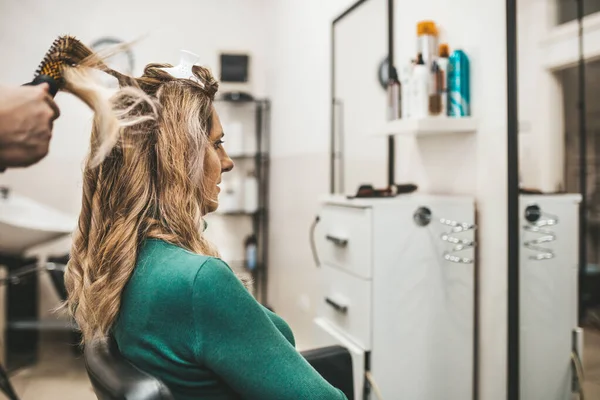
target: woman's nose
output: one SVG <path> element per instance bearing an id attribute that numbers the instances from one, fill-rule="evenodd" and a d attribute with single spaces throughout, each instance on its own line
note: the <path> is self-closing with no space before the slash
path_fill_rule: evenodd
<path id="1" fill-rule="evenodd" d="M 227 156 L 222 162 L 222 172 L 227 172 L 231 171 L 234 167 L 234 163 L 232 159 Z"/>

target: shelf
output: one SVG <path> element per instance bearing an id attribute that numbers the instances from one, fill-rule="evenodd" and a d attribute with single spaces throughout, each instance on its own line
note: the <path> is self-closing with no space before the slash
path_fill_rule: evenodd
<path id="1" fill-rule="evenodd" d="M 443 117 L 433 117 L 422 119 L 399 119 L 387 123 L 374 133 L 378 136 L 400 135 L 419 136 L 446 135 L 464 133 L 475 133 L 477 129 L 477 122 L 474 118 L 468 117 L 455 118 Z"/>
<path id="2" fill-rule="evenodd" d="M 253 270 L 249 270 L 245 265 L 245 261 L 241 260 L 228 260 L 230 261 L 225 261 L 232 269 L 238 272 L 245 273 L 251 275 L 256 272 L 262 270 L 262 266 L 261 264 L 257 264 L 256 268 Z"/>
<path id="3" fill-rule="evenodd" d="M 248 153 L 246 154 L 228 154 L 231 159 L 234 160 L 240 160 L 260 158 L 262 160 L 263 160 L 267 159 L 267 155 L 263 153 Z"/>
<path id="4" fill-rule="evenodd" d="M 260 210 L 255 212 L 238 211 L 222 212 L 217 211 L 212 215 L 227 216 L 254 216 L 260 213 Z"/>
<path id="5" fill-rule="evenodd" d="M 77 325 L 73 322 L 55 319 L 42 319 L 38 320 L 34 319 L 24 319 L 22 320 L 7 321 L 7 328 L 11 330 L 69 330 L 69 331 L 78 329 Z"/>

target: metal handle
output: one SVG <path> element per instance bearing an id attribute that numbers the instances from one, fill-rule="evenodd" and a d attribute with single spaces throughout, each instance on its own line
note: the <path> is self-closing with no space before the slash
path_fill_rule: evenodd
<path id="1" fill-rule="evenodd" d="M 476 229 L 476 225 L 469 223 L 443 218 L 441 218 L 438 222 L 451 228 L 449 232 L 444 232 L 441 236 L 442 241 L 452 244 L 453 246 L 450 251 L 446 251 L 443 256 L 444 260 L 455 263 L 464 264 L 473 264 L 475 259 L 457 255 L 454 253 L 472 249 L 476 246 L 476 242 L 472 240 L 455 236 L 453 235 L 474 230 Z"/>
<path id="2" fill-rule="evenodd" d="M 330 241 L 339 247 L 346 247 L 348 244 L 348 239 L 343 238 L 339 238 L 331 235 L 326 235 L 326 240 Z"/>
<path id="3" fill-rule="evenodd" d="M 66 268 L 66 265 L 52 262 L 49 262 L 44 265 L 40 266 L 36 263 L 31 264 L 21 267 L 5 278 L 0 279 L 0 285 L 9 285 L 7 284 L 15 285 L 19 285 L 23 279 L 30 275 L 40 272 L 45 271 L 53 271 L 55 270 L 64 272 Z"/>
<path id="4" fill-rule="evenodd" d="M 316 216 L 315 219 L 311 225 L 309 238 L 311 250 L 316 267 L 320 267 L 321 265 L 315 241 L 315 231 L 316 227 L 320 220 L 320 216 Z"/>
<path id="5" fill-rule="evenodd" d="M 552 259 L 556 256 L 552 249 L 545 247 L 539 245 L 546 243 L 550 243 L 556 240 L 556 236 L 554 232 L 547 227 L 558 225 L 558 217 L 543 212 L 539 205 L 535 204 L 531 204 L 525 208 L 524 216 L 528 223 L 521 228 L 526 231 L 534 234 L 541 235 L 535 239 L 525 240 L 523 244 L 525 248 L 526 248 L 537 253 L 529 256 L 529 259 L 538 261 Z M 545 216 L 548 219 L 541 219 Z"/>
<path id="6" fill-rule="evenodd" d="M 348 310 L 348 307 L 349 306 L 340 304 L 337 302 L 328 297 L 326 297 L 325 300 L 326 303 L 332 307 L 337 311 L 341 313 L 346 314 Z"/>

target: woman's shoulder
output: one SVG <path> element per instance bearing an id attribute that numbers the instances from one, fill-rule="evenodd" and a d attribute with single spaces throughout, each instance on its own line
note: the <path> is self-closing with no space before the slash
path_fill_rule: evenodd
<path id="1" fill-rule="evenodd" d="M 141 249 L 138 259 L 137 267 L 141 271 L 159 266 L 173 277 L 182 274 L 194 279 L 200 274 L 205 278 L 220 279 L 226 279 L 229 275 L 233 275 L 232 271 L 226 263 L 218 258 L 191 252 L 183 248 L 159 239 L 147 239 Z M 168 264 L 168 268 L 163 267 Z"/>

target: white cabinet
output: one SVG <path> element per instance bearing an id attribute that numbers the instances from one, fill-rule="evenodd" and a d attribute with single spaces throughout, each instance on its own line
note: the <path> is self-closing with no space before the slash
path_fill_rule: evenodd
<path id="1" fill-rule="evenodd" d="M 320 281 L 322 298 L 316 322 L 320 334 L 316 338 L 318 345 L 329 345 L 322 337 L 334 336 L 340 337 L 365 353 L 365 362 L 354 362 L 355 377 L 360 376 L 355 398 L 362 399 L 365 369 L 369 370 L 384 399 L 439 400 L 467 400 L 473 398 L 474 322 L 475 269 L 474 260 L 474 231 L 475 211 L 473 199 L 469 197 L 433 196 L 413 194 L 390 199 L 347 199 L 339 197 L 330 197 L 324 200 L 320 214 L 321 220 L 315 232 L 317 249 L 321 262 Z M 324 336 L 324 329 L 330 333 Z"/>
<path id="2" fill-rule="evenodd" d="M 520 251 L 520 352 L 521 398 L 529 400 L 565 400 L 571 398 L 571 353 L 573 346 L 573 331 L 578 325 L 578 214 L 581 197 L 577 195 L 548 195 L 542 196 L 522 195 L 520 199 L 521 246 Z"/>

